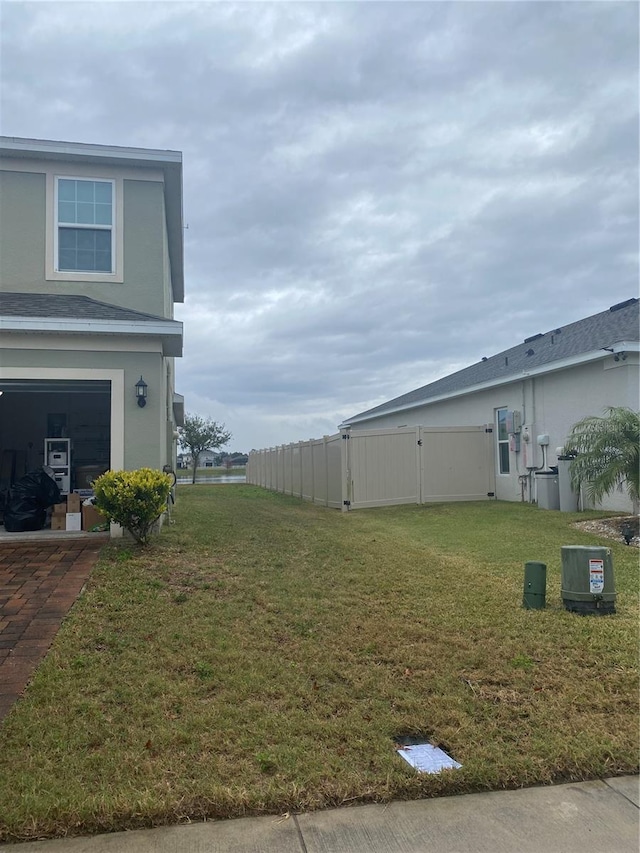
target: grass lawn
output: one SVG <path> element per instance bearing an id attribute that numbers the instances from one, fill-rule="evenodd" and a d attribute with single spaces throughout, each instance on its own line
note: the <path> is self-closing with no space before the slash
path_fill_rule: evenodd
<path id="1" fill-rule="evenodd" d="M 174 522 L 145 554 L 125 545 L 107 545 L 85 593 L 71 612 L 27 692 L 0 728 L 0 836 L 7 840 L 143 826 L 192 819 L 305 810 L 347 803 L 431 796 L 638 772 L 638 550 L 571 528 L 578 516 L 544 511 L 528 505 L 495 502 L 382 508 L 344 514 L 245 485 L 180 487 Z M 612 545 L 618 595 L 617 616 L 582 617 L 565 612 L 560 601 L 560 547 L 564 544 Z M 464 767 L 435 776 L 417 774 L 395 753 L 394 738 L 418 733 L 445 747 Z M 548 564 L 547 610 L 534 612 L 521 609 L 524 561 L 538 559 Z"/>

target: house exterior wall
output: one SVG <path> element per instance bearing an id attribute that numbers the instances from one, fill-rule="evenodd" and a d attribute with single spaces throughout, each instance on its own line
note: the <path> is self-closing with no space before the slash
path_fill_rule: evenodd
<path id="1" fill-rule="evenodd" d="M 168 318 L 174 317 L 164 201 L 164 185 L 161 171 L 135 169 L 79 166 L 73 163 L 46 164 L 35 161 L 2 163 L 0 177 L 0 290 L 39 293 L 84 295 L 99 301 Z M 79 177 L 110 177 L 122 182 L 122 282 L 113 277 L 85 274 L 81 280 L 65 280 L 59 273 L 54 281 L 46 274 L 47 240 L 47 205 L 53 203 L 47 188 L 47 180 L 64 174 Z"/>
<path id="2" fill-rule="evenodd" d="M 34 292 L 48 292 L 39 290 L 38 285 L 44 287 L 46 197 L 45 192 L 45 174 L 6 171 L 2 170 L 0 174 L 0 290 Z"/>
<path id="3" fill-rule="evenodd" d="M 352 432 L 357 430 L 418 425 L 429 426 L 468 426 L 486 423 L 494 426 L 496 461 L 496 498 L 503 500 L 521 500 L 526 488 L 526 497 L 535 498 L 535 483 L 520 479 L 528 474 L 523 451 L 509 453 L 510 469 L 509 474 L 500 474 L 497 455 L 496 411 L 501 408 L 521 411 L 523 424 L 532 424 L 532 435 L 549 434 L 549 444 L 546 459 L 547 465 L 556 465 L 555 448 L 564 445 L 572 425 L 586 415 L 600 415 L 607 406 L 626 406 L 636 410 L 640 407 L 638 354 L 629 354 L 626 361 L 615 362 L 613 356 L 563 370 L 534 377 L 524 377 L 503 385 L 353 423 Z M 603 508 L 630 511 L 631 505 L 625 492 L 617 492 L 604 499 Z M 543 455 L 537 447 L 536 465 L 543 466 Z"/>

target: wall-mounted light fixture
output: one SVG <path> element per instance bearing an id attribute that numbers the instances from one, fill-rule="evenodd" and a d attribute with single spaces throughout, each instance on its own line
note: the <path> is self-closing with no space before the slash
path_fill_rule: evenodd
<path id="1" fill-rule="evenodd" d="M 141 376 L 139 381 L 135 385 L 135 389 L 137 402 L 138 406 L 142 408 L 146 405 L 147 389 L 148 387 Z"/>

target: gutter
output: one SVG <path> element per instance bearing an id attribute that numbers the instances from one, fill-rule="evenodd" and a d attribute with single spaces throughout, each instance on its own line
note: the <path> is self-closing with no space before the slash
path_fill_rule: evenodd
<path id="1" fill-rule="evenodd" d="M 640 341 L 622 341 L 614 344 L 605 352 L 601 349 L 556 361 L 539 367 L 523 371 L 519 374 L 514 374 L 466 387 L 459 390 L 417 400 L 365 415 L 356 416 L 341 423 L 337 429 L 347 428 L 354 424 L 361 423 L 381 417 L 422 407 L 516 382 L 580 365 L 591 363 L 622 352 L 640 352 Z"/>
<path id="2" fill-rule="evenodd" d="M 83 143 L 34 139 L 18 137 L 1 136 L 0 141 L 0 154 L 7 156 L 37 157 L 52 158 L 56 156 L 74 158 L 91 158 L 103 160 L 108 157 L 122 162 L 129 161 L 146 164 L 182 163 L 182 153 L 174 150 L 151 149 Z"/>
<path id="3" fill-rule="evenodd" d="M 0 317 L 0 332 L 9 333 L 97 334 L 126 335 L 153 337 L 161 337 L 163 344 L 164 355 L 182 356 L 183 332 L 183 323 L 175 320 L 139 321 L 77 318 L 21 317 Z"/>

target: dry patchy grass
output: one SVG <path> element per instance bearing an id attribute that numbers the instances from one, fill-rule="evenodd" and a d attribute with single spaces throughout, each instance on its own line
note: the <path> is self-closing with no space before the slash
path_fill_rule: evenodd
<path id="1" fill-rule="evenodd" d="M 527 505 L 490 503 L 395 507 L 343 514 L 245 486 L 181 487 L 174 525 L 146 552 L 108 545 L 85 593 L 71 612 L 29 689 L 0 729 L 0 813 L 6 840 L 126 828 L 201 818 L 306 810 L 356 801 L 383 801 L 635 772 L 638 752 L 637 663 L 637 551 L 570 528 L 579 516 L 546 512 Z M 559 597 L 559 553 L 562 544 L 605 544 L 613 548 L 619 601 L 617 616 L 586 618 L 564 612 Z M 449 750 L 464 767 L 435 776 L 415 774 L 394 752 L 394 738 L 420 733 Z M 523 562 L 533 559 L 548 563 L 547 610 L 521 610 Z"/>

